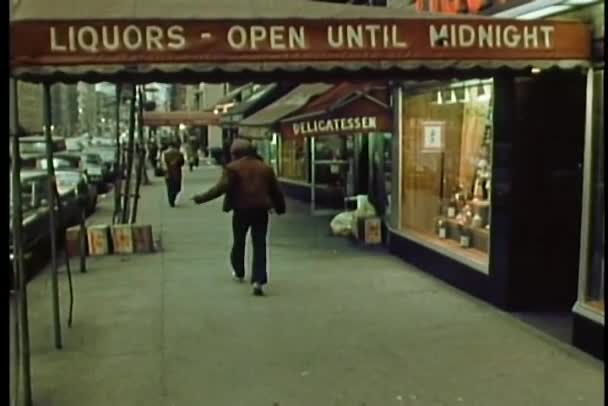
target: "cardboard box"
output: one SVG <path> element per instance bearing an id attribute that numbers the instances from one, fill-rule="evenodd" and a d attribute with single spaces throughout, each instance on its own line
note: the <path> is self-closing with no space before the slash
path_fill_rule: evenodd
<path id="1" fill-rule="evenodd" d="M 66 243 L 66 250 L 69 257 L 80 257 L 80 225 L 71 227 L 66 230 L 65 245 Z M 84 245 L 85 255 L 88 255 L 88 245 L 86 242 L 87 231 L 85 226 L 84 232 L 85 234 L 85 243 Z"/>
<path id="2" fill-rule="evenodd" d="M 88 243 L 88 249 L 89 253 L 93 256 L 97 256 L 106 255 L 110 253 L 109 235 L 109 227 L 106 225 L 94 225 L 89 227 L 87 231 Z"/>
<path id="3" fill-rule="evenodd" d="M 149 253 L 154 252 L 154 245 L 152 229 L 152 225 L 133 225 L 132 228 L 133 246 L 134 244 L 134 252 L 139 253 Z"/>
<path id="4" fill-rule="evenodd" d="M 116 225 L 112 225 L 111 230 L 112 239 L 113 247 L 113 253 L 118 254 L 132 254 L 134 251 L 132 225 L 126 224 L 118 224 Z"/>
<path id="5" fill-rule="evenodd" d="M 366 244 L 375 245 L 382 243 L 382 223 L 380 217 L 370 217 L 366 218 L 360 218 L 355 220 L 356 223 L 353 229 L 355 238 L 360 241 Z"/>

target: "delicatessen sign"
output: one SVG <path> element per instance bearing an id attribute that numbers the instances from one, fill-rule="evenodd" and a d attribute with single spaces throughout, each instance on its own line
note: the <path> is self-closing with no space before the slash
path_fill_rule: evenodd
<path id="1" fill-rule="evenodd" d="M 400 59 L 584 59 L 588 57 L 590 40 L 588 31 L 580 25 L 567 22 L 451 19 L 440 20 L 424 19 L 375 21 L 371 20 L 338 20 L 316 21 L 295 19 L 276 21 L 165 21 L 151 22 L 138 20 L 109 22 L 94 21 L 62 22 L 23 21 L 11 23 L 11 58 L 13 65 L 63 65 L 89 63 L 103 64 L 134 63 L 210 62 L 295 61 L 304 60 L 308 61 Z"/>
<path id="2" fill-rule="evenodd" d="M 290 137 L 298 137 L 331 135 L 344 134 L 351 134 L 377 132 L 392 132 L 392 127 L 391 120 L 388 114 L 381 114 L 379 115 L 372 115 L 341 117 L 324 117 L 315 119 L 287 122 L 282 122 L 281 127 L 283 135 Z"/>

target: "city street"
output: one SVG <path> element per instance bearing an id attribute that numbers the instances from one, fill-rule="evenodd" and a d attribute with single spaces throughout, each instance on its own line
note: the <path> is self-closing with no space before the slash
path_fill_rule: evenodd
<path id="1" fill-rule="evenodd" d="M 286 216 L 272 218 L 270 245 L 270 281 L 265 298 L 254 297 L 248 284 L 238 284 L 231 280 L 227 253 L 231 244 L 230 216 L 221 212 L 221 200 L 199 207 L 186 199 L 212 184 L 220 174 L 216 167 L 202 167 L 185 175 L 185 188 L 177 208 L 169 209 L 162 179 L 152 178 L 153 185 L 143 187 L 139 223 L 151 224 L 162 249 L 156 254 L 89 258 L 87 274 L 77 273 L 77 261 L 73 262 L 75 294 L 74 325 L 67 329 L 68 291 L 66 274 L 61 274 L 63 350 L 56 350 L 53 345 L 49 272 L 40 273 L 29 285 L 33 399 L 36 406 L 314 406 L 441 406 L 596 406 L 604 404 L 603 363 L 521 322 L 514 317 L 445 284 L 379 249 L 359 247 L 349 241 L 329 236 L 329 218 L 311 217 L 305 205 L 289 202 Z M 104 197 L 89 224 L 107 222 L 111 213 L 112 195 Z"/>

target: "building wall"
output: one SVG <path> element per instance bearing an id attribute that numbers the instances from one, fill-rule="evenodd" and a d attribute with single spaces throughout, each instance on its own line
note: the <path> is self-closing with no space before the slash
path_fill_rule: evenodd
<path id="1" fill-rule="evenodd" d="M 225 95 L 225 91 L 227 87 L 225 84 L 204 84 L 200 86 L 204 89 L 201 98 L 201 106 L 203 110 L 211 110 L 219 100 L 221 98 Z M 218 126 L 208 126 L 208 140 L 210 148 L 222 146 L 222 129 Z"/>
<path id="2" fill-rule="evenodd" d="M 43 121 L 43 91 L 41 85 L 22 82 L 18 80 L 18 103 L 19 123 L 26 133 L 39 133 L 42 131 Z"/>
<path id="3" fill-rule="evenodd" d="M 81 133 L 88 133 L 91 135 L 96 135 L 96 124 L 98 120 L 97 101 L 95 90 L 95 86 L 84 83 L 78 83 L 78 98 L 79 120 L 79 124 Z"/>
<path id="4" fill-rule="evenodd" d="M 78 92 L 75 85 L 68 85 L 59 83 L 52 86 L 52 123 L 55 127 L 55 135 L 66 137 L 73 136 L 77 132 L 78 122 Z"/>

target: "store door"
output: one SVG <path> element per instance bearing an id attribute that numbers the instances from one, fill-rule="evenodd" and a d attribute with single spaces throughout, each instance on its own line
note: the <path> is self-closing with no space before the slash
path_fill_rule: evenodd
<path id="1" fill-rule="evenodd" d="M 346 154 L 346 141 L 343 137 L 338 138 L 319 140 L 315 137 L 311 137 L 310 141 L 311 159 L 311 181 L 310 186 L 311 200 L 311 215 L 329 215 L 338 213 L 344 209 L 344 199 L 353 193 L 355 184 L 354 175 L 353 160 L 348 158 Z"/>

